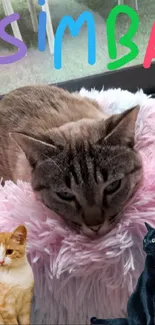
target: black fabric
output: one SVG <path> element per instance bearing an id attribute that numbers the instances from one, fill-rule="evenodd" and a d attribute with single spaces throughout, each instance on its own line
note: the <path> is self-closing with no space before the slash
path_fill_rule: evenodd
<path id="1" fill-rule="evenodd" d="M 147 235 L 145 236 L 143 246 L 144 250 L 147 254 L 145 262 L 145 266 L 144 270 L 139 278 L 137 285 L 135 290 L 128 300 L 127 308 L 127 312 L 128 318 L 110 319 L 105 320 L 101 319 L 91 318 L 91 324 L 94 325 L 100 324 L 111 325 L 155 325 L 155 229 L 151 228 L 148 224 L 146 224 L 148 231 Z"/>

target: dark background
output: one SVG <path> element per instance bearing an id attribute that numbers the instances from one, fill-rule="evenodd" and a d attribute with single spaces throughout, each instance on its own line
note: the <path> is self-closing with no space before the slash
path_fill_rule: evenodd
<path id="1" fill-rule="evenodd" d="M 55 84 L 61 87 L 70 91 L 74 91 L 79 90 L 83 87 L 87 89 L 95 88 L 100 91 L 104 85 L 104 89 L 113 88 L 120 88 L 131 92 L 135 92 L 139 89 L 143 89 L 146 94 L 151 94 L 155 93 L 155 63 L 153 63 L 149 69 L 145 69 L 142 65 L 134 66 L 129 68 L 125 68 L 120 70 L 107 72 L 103 74 L 100 74 L 87 77 L 68 81 Z"/>

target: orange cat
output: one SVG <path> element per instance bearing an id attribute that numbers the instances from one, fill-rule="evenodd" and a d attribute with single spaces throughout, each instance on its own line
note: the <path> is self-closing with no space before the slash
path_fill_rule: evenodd
<path id="1" fill-rule="evenodd" d="M 26 245 L 27 231 L 25 226 L 21 225 L 15 229 L 13 233 L 0 233 L 0 325 L 30 325 L 30 317 L 31 303 L 33 292 L 34 281 L 33 274 L 31 267 L 28 262 L 26 255 Z"/>

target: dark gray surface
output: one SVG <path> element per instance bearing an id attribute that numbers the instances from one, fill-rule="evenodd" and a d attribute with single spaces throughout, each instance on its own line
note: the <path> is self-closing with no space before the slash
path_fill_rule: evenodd
<path id="1" fill-rule="evenodd" d="M 142 65 L 132 67 L 109 72 L 102 74 L 95 75 L 77 79 L 71 80 L 65 82 L 54 84 L 70 91 L 78 91 L 83 87 L 89 90 L 92 88 L 96 88 L 97 90 L 101 90 L 104 85 L 104 89 L 113 88 L 119 88 L 133 92 L 135 92 L 139 89 L 143 89 L 146 94 L 155 94 L 155 63 L 153 63 L 149 69 L 144 69 Z M 0 95 L 0 99 L 4 96 Z"/>
<path id="2" fill-rule="evenodd" d="M 153 63 L 149 69 L 144 69 L 142 65 L 134 66 L 129 68 L 121 69 L 116 71 L 112 71 L 102 74 L 95 75 L 83 78 L 68 81 L 56 84 L 57 85 L 70 91 L 74 91 L 79 90 L 83 87 L 88 89 L 95 88 L 100 91 L 104 85 L 104 89 L 113 88 L 119 88 L 133 92 L 135 92 L 139 89 L 143 89 L 143 91 L 147 94 L 155 93 L 155 63 Z"/>

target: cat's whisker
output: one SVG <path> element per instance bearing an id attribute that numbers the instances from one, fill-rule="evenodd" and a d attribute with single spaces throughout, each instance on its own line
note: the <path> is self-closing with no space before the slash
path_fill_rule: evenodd
<path id="1" fill-rule="evenodd" d="M 79 224 L 77 224 L 73 222 L 67 222 L 68 226 L 70 226 L 72 229 L 77 230 L 79 231 L 81 227 L 81 225 Z"/>
<path id="2" fill-rule="evenodd" d="M 108 159 L 107 163 L 108 165 L 110 161 L 111 162 L 116 159 L 116 158 L 124 155 L 124 153 L 121 153 L 117 154 L 110 159 Z"/>
<path id="3" fill-rule="evenodd" d="M 45 155 L 44 156 L 46 160 L 47 158 L 47 163 L 49 161 L 50 163 L 53 162 L 51 163 L 61 171 L 63 171 L 63 169 L 53 160 L 51 158 L 49 159 L 49 156 Z"/>
<path id="4" fill-rule="evenodd" d="M 111 220 L 110 220 L 109 224 L 112 225 L 113 225 L 118 221 L 119 221 L 121 217 L 120 216 L 119 214 L 117 215 Z"/>

